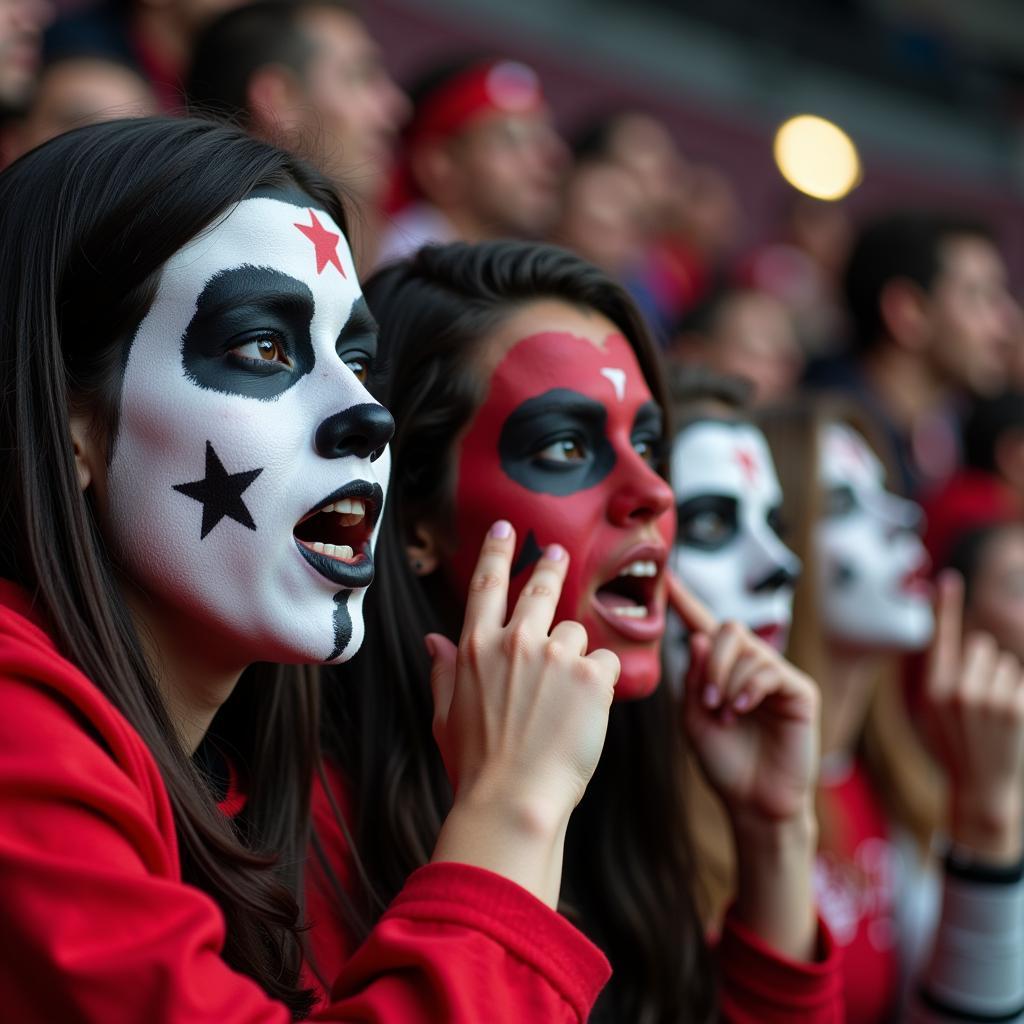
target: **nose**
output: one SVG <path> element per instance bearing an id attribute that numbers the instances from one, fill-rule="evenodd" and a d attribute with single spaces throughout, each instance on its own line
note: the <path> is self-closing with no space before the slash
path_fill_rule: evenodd
<path id="1" fill-rule="evenodd" d="M 654 520 L 674 508 L 674 496 L 669 484 L 645 463 L 641 472 L 630 474 L 629 479 L 624 479 L 613 495 L 609 507 L 609 519 L 616 526 L 626 528 Z"/>
<path id="2" fill-rule="evenodd" d="M 779 566 L 753 585 L 752 591 L 759 594 L 763 593 L 770 594 L 787 587 L 794 587 L 798 578 L 796 574 L 786 567 Z"/>
<path id="3" fill-rule="evenodd" d="M 339 458 L 350 456 L 373 460 L 377 459 L 393 435 L 395 426 L 392 416 L 384 407 L 376 403 L 364 403 L 353 406 L 322 421 L 316 431 L 314 441 L 317 452 L 323 458 Z"/>

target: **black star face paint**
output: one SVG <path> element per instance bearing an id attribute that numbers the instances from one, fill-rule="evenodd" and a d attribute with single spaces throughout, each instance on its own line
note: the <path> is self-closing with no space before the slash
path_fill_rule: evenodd
<path id="1" fill-rule="evenodd" d="M 655 470 L 662 429 L 662 414 L 651 394 L 630 345 L 606 318 L 557 303 L 536 303 L 510 318 L 497 332 L 493 345 L 504 354 L 489 377 L 487 395 L 460 444 L 456 498 L 456 527 L 459 545 L 449 571 L 461 594 L 465 592 L 485 530 L 498 517 L 512 521 L 519 538 L 508 607 L 512 606 L 543 548 L 555 542 L 569 550 L 571 561 L 555 620 L 572 618 L 586 626 L 590 647 L 613 648 L 623 661 L 616 699 L 649 695 L 660 679 L 660 648 L 665 619 L 664 567 L 674 525 L 671 490 Z"/>
<path id="2" fill-rule="evenodd" d="M 195 642 L 230 643 L 243 664 L 253 661 L 316 662 L 343 660 L 357 651 L 363 635 L 362 598 L 373 577 L 373 546 L 388 479 L 391 417 L 362 386 L 376 349 L 376 328 L 362 300 L 344 237 L 326 212 L 301 205 L 304 197 L 281 193 L 245 199 L 170 259 L 164 267 L 154 303 L 135 334 L 126 363 L 118 428 L 108 478 L 108 533 L 123 568 L 152 601 L 195 623 Z"/>

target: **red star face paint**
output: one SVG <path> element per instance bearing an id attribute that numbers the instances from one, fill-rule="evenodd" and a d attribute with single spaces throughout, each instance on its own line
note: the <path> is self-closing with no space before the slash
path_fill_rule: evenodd
<path id="1" fill-rule="evenodd" d="M 157 293 L 129 348 L 107 486 L 106 533 L 127 576 L 166 617 L 196 638 L 249 661 L 318 662 L 345 660 L 359 648 L 363 634 L 362 599 L 373 576 L 373 543 L 388 480 L 391 419 L 360 382 L 376 350 L 376 327 L 362 299 L 343 234 L 326 212 L 309 208 L 300 195 L 275 193 L 243 200 L 171 258 L 163 267 Z"/>
<path id="2" fill-rule="evenodd" d="M 617 700 L 650 695 L 660 679 L 660 647 L 665 621 L 665 564 L 673 533 L 672 492 L 653 467 L 662 436 L 662 413 L 652 397 L 630 345 L 607 318 L 558 303 L 540 301 L 510 318 L 495 334 L 487 352 L 500 354 L 483 402 L 461 440 L 457 455 L 456 520 L 458 547 L 449 569 L 463 597 L 485 531 L 496 518 L 510 519 L 517 531 L 518 548 L 509 600 L 511 609 L 542 549 L 553 542 L 565 546 L 572 559 L 555 619 L 579 620 L 587 629 L 590 649 L 606 646 L 622 658 Z"/>
<path id="3" fill-rule="evenodd" d="M 794 588 L 801 566 L 795 555 L 785 547 L 777 532 L 783 495 L 768 446 L 761 432 L 749 422 L 702 418 L 687 425 L 674 438 L 671 455 L 671 477 L 677 505 L 677 533 L 671 564 L 681 579 L 722 620 L 735 620 L 749 627 L 782 651 L 786 646 L 791 620 Z"/>

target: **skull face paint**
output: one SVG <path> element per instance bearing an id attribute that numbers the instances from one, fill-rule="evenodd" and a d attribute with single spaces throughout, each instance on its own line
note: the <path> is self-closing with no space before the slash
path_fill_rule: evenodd
<path id="1" fill-rule="evenodd" d="M 173 256 L 163 267 L 155 301 L 137 330 L 128 352 L 106 490 L 105 531 L 121 567 L 150 603 L 194 630 L 193 642 L 231 655 L 241 666 L 259 660 L 291 663 L 343 661 L 359 649 L 363 634 L 362 600 L 373 575 L 373 547 L 388 480 L 391 418 L 360 383 L 376 351 L 376 327 L 363 302 L 344 235 L 326 212 L 313 209 L 302 194 L 272 192 L 240 202 Z"/>
<path id="2" fill-rule="evenodd" d="M 791 621 L 794 587 L 801 568 L 799 560 L 783 543 L 778 534 L 782 492 L 768 447 L 760 430 L 748 423 L 708 418 L 687 424 L 674 439 L 671 455 L 671 474 L 676 503 L 677 531 L 671 565 L 682 581 L 722 620 L 733 620 L 746 625 L 780 650 L 785 648 Z"/>
<path id="3" fill-rule="evenodd" d="M 831 640 L 859 647 L 910 650 L 922 649 L 929 642 L 934 624 L 927 576 L 928 558 L 918 535 L 921 513 L 917 505 L 886 491 L 884 468 L 860 435 L 845 425 L 834 423 L 825 427 L 820 445 L 818 475 L 824 494 L 824 512 L 816 530 L 815 540 L 824 626 Z"/>
<path id="4" fill-rule="evenodd" d="M 560 302 L 541 301 L 508 318 L 489 341 L 488 352 L 499 353 L 483 402 L 463 436 L 457 455 L 456 522 L 458 546 L 447 569 L 461 597 L 465 597 L 479 547 L 490 524 L 501 517 L 512 521 L 519 541 L 508 602 L 511 610 L 541 550 L 554 542 L 563 546 L 572 558 L 554 620 L 574 619 L 586 626 L 590 649 L 607 646 L 618 654 L 623 664 L 615 699 L 650 695 L 660 679 L 660 644 L 664 628 L 666 591 L 663 571 L 673 531 L 671 490 L 654 469 L 662 434 L 662 411 L 653 399 L 631 347 L 608 319 L 594 312 L 583 312 Z"/>

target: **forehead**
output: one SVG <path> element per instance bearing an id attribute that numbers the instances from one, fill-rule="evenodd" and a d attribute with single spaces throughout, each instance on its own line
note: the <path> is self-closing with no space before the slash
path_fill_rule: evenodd
<path id="1" fill-rule="evenodd" d="M 761 432 L 751 424 L 711 420 L 701 420 L 687 426 L 677 436 L 672 446 L 671 469 L 673 486 L 678 497 L 710 493 L 723 493 L 745 495 L 752 499 L 778 501 L 782 493 L 768 446 Z"/>
<path id="2" fill-rule="evenodd" d="M 341 230 L 327 213 L 314 207 L 297 205 L 301 198 L 297 196 L 296 203 L 269 197 L 248 198 L 230 208 L 213 224 L 172 256 L 164 266 L 159 289 L 159 297 L 166 302 L 177 302 L 193 308 L 206 283 L 221 271 L 249 265 L 271 268 L 305 283 L 313 294 L 317 319 L 343 323 L 360 293 L 347 243 Z"/>
<path id="3" fill-rule="evenodd" d="M 556 388 L 566 388 L 595 399 L 612 409 L 631 411 L 651 400 L 652 396 L 631 346 L 612 322 L 595 311 L 579 310 L 558 301 L 543 301 L 531 305 L 508 319 L 495 331 L 486 348 L 481 369 L 490 375 L 487 403 L 512 407 L 529 398 Z"/>
<path id="4" fill-rule="evenodd" d="M 820 451 L 820 473 L 822 481 L 827 485 L 878 488 L 884 487 L 885 473 L 883 465 L 860 434 L 844 424 L 830 423 L 824 429 Z"/>

